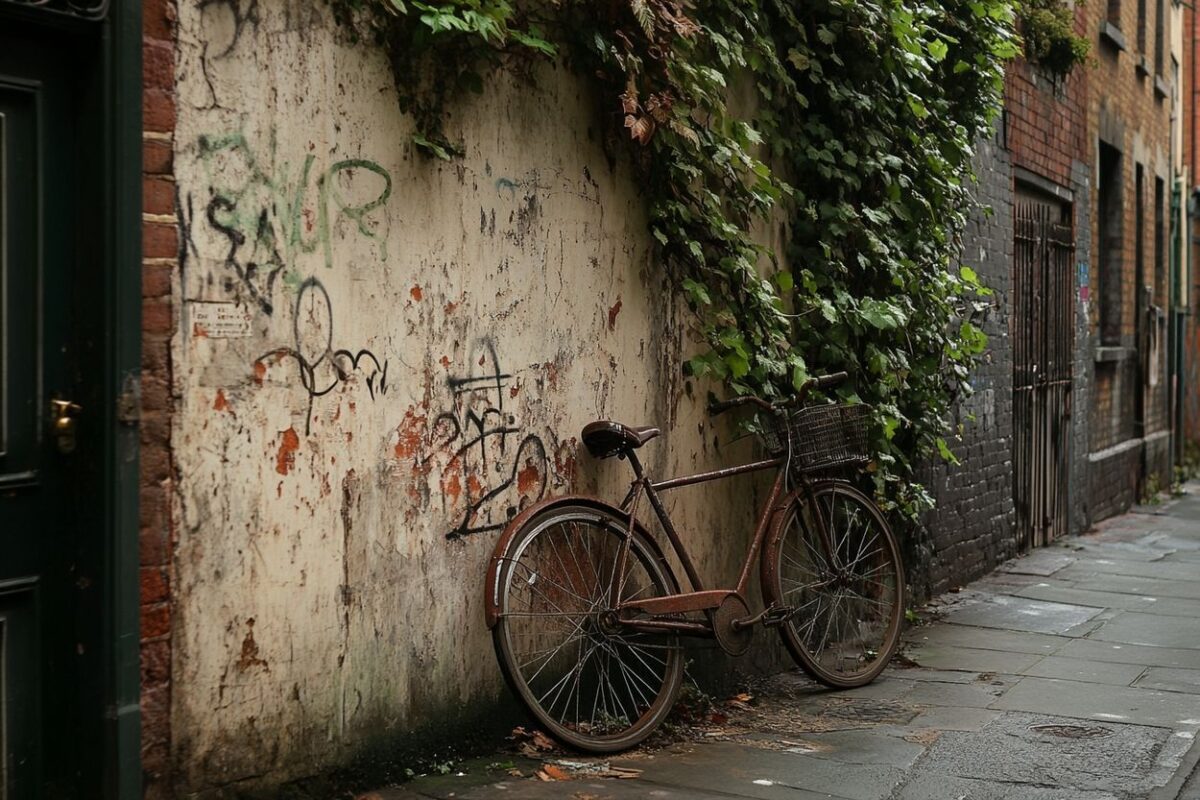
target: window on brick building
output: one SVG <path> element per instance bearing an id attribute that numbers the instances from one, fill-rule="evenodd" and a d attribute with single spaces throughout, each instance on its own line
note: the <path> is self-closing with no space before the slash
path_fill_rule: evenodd
<path id="1" fill-rule="evenodd" d="M 1135 213 L 1134 217 L 1135 229 L 1135 266 L 1136 284 L 1135 288 L 1139 293 L 1145 278 L 1145 223 L 1146 223 L 1144 166 L 1138 162 L 1135 167 Z"/>
<path id="2" fill-rule="evenodd" d="M 1137 5 L 1137 44 L 1138 52 L 1144 54 L 1147 50 L 1147 0 L 1138 0 Z"/>
<path id="3" fill-rule="evenodd" d="M 1121 0 L 1107 0 L 1107 21 L 1118 28 L 1120 27 L 1120 20 Z"/>
<path id="4" fill-rule="evenodd" d="M 1166 17 L 1165 0 L 1156 0 L 1155 39 L 1155 50 L 1154 54 L 1155 74 L 1163 77 L 1165 64 L 1164 54 L 1165 54 Z"/>
<path id="5" fill-rule="evenodd" d="M 1158 297 L 1156 304 L 1165 307 L 1168 302 L 1167 297 L 1166 274 L 1167 254 L 1166 223 L 1166 185 L 1164 179 L 1156 176 L 1155 180 L 1154 211 L 1154 284 L 1152 297 Z"/>
<path id="6" fill-rule="evenodd" d="M 1099 330 L 1102 345 L 1116 345 L 1120 343 L 1123 302 L 1122 268 L 1123 264 L 1123 216 L 1122 161 L 1120 151 L 1105 142 L 1099 142 L 1098 221 L 1098 233 L 1099 251 L 1097 255 L 1098 279 Z"/>

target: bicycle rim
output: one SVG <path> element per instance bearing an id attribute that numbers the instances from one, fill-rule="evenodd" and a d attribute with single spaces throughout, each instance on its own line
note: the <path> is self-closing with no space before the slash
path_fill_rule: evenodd
<path id="1" fill-rule="evenodd" d="M 816 488 L 814 496 L 828 527 L 833 558 L 821 540 L 812 510 L 796 496 L 785 512 L 773 536 L 767 580 L 771 602 L 796 609 L 794 616 L 780 628 L 789 650 L 804 669 L 821 682 L 837 688 L 851 688 L 871 682 L 886 666 L 898 643 L 903 609 L 904 577 L 895 538 L 874 504 L 855 489 L 837 484 L 827 484 Z"/>
<path id="2" fill-rule="evenodd" d="M 493 634 L 501 667 L 511 687 L 546 731 L 567 745 L 593 752 L 612 752 L 632 747 L 651 733 L 670 711 L 682 679 L 683 655 L 676 636 L 636 632 L 616 624 L 611 606 L 613 586 L 621 585 L 624 599 L 672 594 L 677 583 L 639 535 L 635 534 L 623 575 L 617 575 L 617 563 L 625 532 L 622 522 L 591 509 L 562 509 L 534 520 L 514 539 L 501 574 L 500 614 Z"/>

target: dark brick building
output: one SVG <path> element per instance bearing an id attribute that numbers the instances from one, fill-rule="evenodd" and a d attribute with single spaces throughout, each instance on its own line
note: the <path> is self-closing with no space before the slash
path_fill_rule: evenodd
<path id="1" fill-rule="evenodd" d="M 1173 455 L 1172 421 L 1183 404 L 1176 396 L 1184 385 L 1170 367 L 1171 336 L 1172 278 L 1180 268 L 1171 260 L 1171 198 L 1179 168 L 1172 114 L 1179 97 L 1179 11 L 1167 2 L 1113 0 L 1076 7 L 1076 31 L 1090 40 L 1096 66 L 1075 69 L 1063 80 L 1022 59 L 1013 63 L 1006 76 L 1005 110 L 993 140 L 981 143 L 977 159 L 977 199 L 993 213 L 979 217 L 964 236 L 963 263 L 976 269 L 997 294 L 983 325 L 990 337 L 989 355 L 973 377 L 974 395 L 961 402 L 954 421 L 962 432 L 957 447 L 962 465 L 931 465 L 926 476 L 939 507 L 926 518 L 911 553 L 917 595 L 936 593 L 982 574 L 1015 553 L 1088 528 L 1095 521 L 1124 510 L 1149 491 L 1170 485 Z"/>

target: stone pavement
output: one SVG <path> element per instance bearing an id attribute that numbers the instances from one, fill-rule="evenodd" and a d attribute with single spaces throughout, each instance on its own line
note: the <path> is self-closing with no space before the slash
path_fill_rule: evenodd
<path id="1" fill-rule="evenodd" d="M 876 683 L 854 691 L 830 691 L 814 685 L 797 672 L 776 676 L 753 688 L 753 699 L 720 704 L 689 737 L 604 760 L 548 752 L 538 761 L 506 754 L 455 765 L 451 774 L 419 778 L 401 787 L 368 794 L 386 800 L 425 798 L 614 798 L 725 798 L 869 800 L 1106 800 L 1200 798 L 1200 776 L 1191 778 L 1200 754 L 1195 738 L 1200 728 L 1200 500 L 1200 484 L 1191 484 L 1184 496 L 1107 521 L 1090 534 L 1032 552 L 957 593 L 946 595 L 925 610 L 928 623 L 910 628 L 902 655 Z M 532 779 L 548 762 L 562 781 Z M 631 770 L 632 780 L 598 776 L 614 767 Z"/>

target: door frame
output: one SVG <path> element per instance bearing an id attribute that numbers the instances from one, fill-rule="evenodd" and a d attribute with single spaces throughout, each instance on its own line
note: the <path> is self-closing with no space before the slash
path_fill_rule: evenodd
<path id="1" fill-rule="evenodd" d="M 110 0 L 104 20 L 94 23 L 98 56 L 95 63 L 102 96 L 101 110 L 87 120 L 101 142 L 98 189 L 103 243 L 93 251 L 100 262 L 102 302 L 91 323 L 101 357 L 88 379 L 97 382 L 102 405 L 95 416 L 102 441 L 98 451 L 97 506 L 94 514 L 102 539 L 102 579 L 104 586 L 101 641 L 101 707 L 89 710 L 102 720 L 101 795 L 106 800 L 141 800 L 140 632 L 139 603 L 139 429 L 141 354 L 142 110 L 142 12 L 140 0 Z M 0 21 L 22 19 L 52 32 L 72 26 L 70 18 L 0 0 Z"/>
<path id="2" fill-rule="evenodd" d="M 101 125 L 106 135 L 104 192 L 108 195 L 107 228 L 112 232 L 106 250 L 106 311 L 102 332 L 106 351 L 105 381 L 103 494 L 108 500 L 103 512 L 106 566 L 108 571 L 104 640 L 108 649 L 103 660 L 109 667 L 105 680 L 105 795 L 116 800 L 141 800 L 141 777 L 139 515 L 139 433 L 142 326 L 142 6 L 140 0 L 113 0 L 104 32 L 105 110 Z"/>

